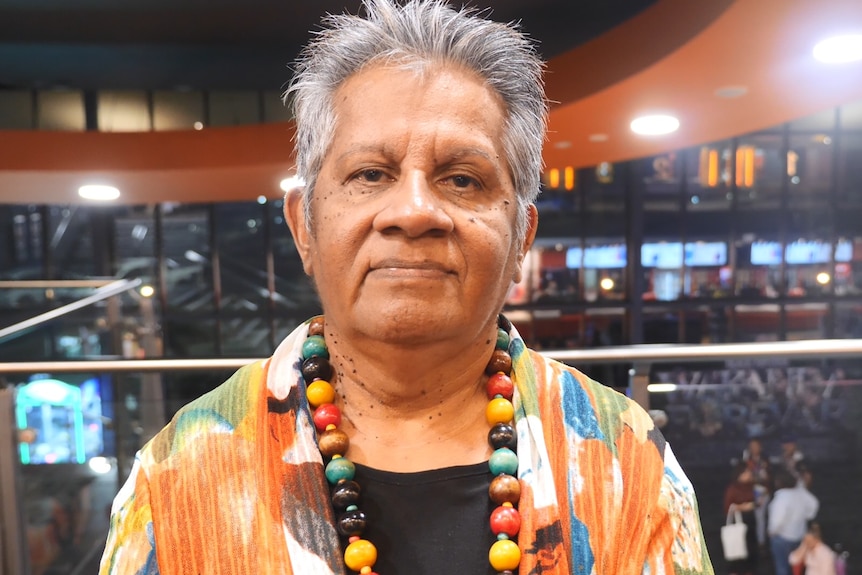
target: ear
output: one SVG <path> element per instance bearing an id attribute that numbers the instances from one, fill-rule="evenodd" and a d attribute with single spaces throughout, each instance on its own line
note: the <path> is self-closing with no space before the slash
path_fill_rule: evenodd
<path id="1" fill-rule="evenodd" d="M 313 268 L 310 255 L 313 239 L 306 221 L 304 188 L 298 187 L 292 189 L 285 194 L 284 207 L 284 216 L 302 261 L 305 273 L 310 277 L 314 277 Z"/>
<path id="2" fill-rule="evenodd" d="M 534 204 L 530 204 L 527 209 L 527 228 L 523 242 L 520 248 L 517 260 L 515 272 L 513 279 L 514 283 L 519 283 L 522 279 L 522 268 L 524 260 L 527 254 L 532 246 L 535 239 L 538 225 L 538 213 Z"/>

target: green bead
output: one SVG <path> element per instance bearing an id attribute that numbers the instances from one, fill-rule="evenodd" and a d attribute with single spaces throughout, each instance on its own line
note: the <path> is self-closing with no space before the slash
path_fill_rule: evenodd
<path id="1" fill-rule="evenodd" d="M 318 335 L 310 336 L 303 342 L 302 349 L 302 357 L 305 359 L 315 356 L 322 357 L 328 359 L 329 357 L 329 353 L 324 338 Z"/>
<path id="2" fill-rule="evenodd" d="M 516 475 L 518 467 L 518 459 L 516 454 L 509 448 L 504 447 L 494 451 L 489 460 L 489 466 L 491 473 L 495 476 L 501 474 Z"/>
<path id="3" fill-rule="evenodd" d="M 507 540 L 509 539 L 509 535 L 501 532 L 502 533 L 497 534 L 497 539 L 500 540 Z"/>
<path id="4" fill-rule="evenodd" d="M 498 327 L 497 332 L 497 337 L 496 348 L 502 350 L 508 350 L 510 339 L 509 334 L 504 330 Z"/>
<path id="5" fill-rule="evenodd" d="M 355 473 L 355 467 L 352 462 L 342 457 L 334 458 L 326 465 L 325 471 L 325 475 L 329 483 L 333 485 L 337 484 L 341 480 L 353 480 Z"/>
<path id="6" fill-rule="evenodd" d="M 358 510 L 358 506 L 356 505 L 350 505 L 346 507 L 345 511 L 349 512 Z"/>

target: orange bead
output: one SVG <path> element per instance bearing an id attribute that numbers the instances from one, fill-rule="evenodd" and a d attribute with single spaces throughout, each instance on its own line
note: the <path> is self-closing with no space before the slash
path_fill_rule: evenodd
<path id="1" fill-rule="evenodd" d="M 489 562 L 496 571 L 514 570 L 519 566 L 521 555 L 520 550 L 517 544 L 511 540 L 506 539 L 496 541 L 492 546 L 489 552 Z"/>
<path id="2" fill-rule="evenodd" d="M 359 539 L 350 543 L 345 550 L 344 555 L 344 560 L 347 567 L 357 572 L 362 572 L 363 568 L 373 566 L 377 558 L 377 551 L 374 545 L 369 541 L 363 539 Z"/>
<path id="3" fill-rule="evenodd" d="M 318 446 L 321 453 L 327 457 L 332 457 L 335 455 L 344 455 L 347 451 L 349 447 L 349 437 L 343 431 L 336 429 L 328 429 L 319 435 L 318 440 Z"/>
<path id="4" fill-rule="evenodd" d="M 324 334 L 325 321 L 324 316 L 316 316 L 309 321 L 308 335 L 318 335 L 323 336 Z"/>
<path id="5" fill-rule="evenodd" d="M 334 402 L 336 395 L 334 388 L 329 382 L 321 379 L 312 382 L 306 389 L 306 394 L 309 404 L 316 408 L 321 405 Z"/>
<path id="6" fill-rule="evenodd" d="M 494 425 L 498 423 L 507 423 L 513 419 L 514 413 L 514 408 L 511 402 L 504 398 L 495 398 L 490 401 L 486 409 L 486 417 L 489 424 Z"/>

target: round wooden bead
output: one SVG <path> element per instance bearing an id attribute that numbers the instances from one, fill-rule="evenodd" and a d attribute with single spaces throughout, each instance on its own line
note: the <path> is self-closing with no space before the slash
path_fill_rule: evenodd
<path id="1" fill-rule="evenodd" d="M 518 510 L 512 507 L 502 506 L 498 506 L 492 513 L 490 519 L 491 530 L 495 535 L 504 534 L 510 537 L 514 537 L 519 531 L 521 523 L 521 519 Z"/>
<path id="2" fill-rule="evenodd" d="M 330 403 L 319 406 L 314 412 L 312 418 L 314 422 L 315 426 L 318 431 L 322 431 L 326 429 L 328 425 L 333 425 L 338 426 L 341 422 L 342 418 L 340 410 L 336 405 Z"/>
<path id="3" fill-rule="evenodd" d="M 318 444 L 319 450 L 325 457 L 332 457 L 335 455 L 343 455 L 347 452 L 350 443 L 349 438 L 346 433 L 338 429 L 327 429 L 320 433 L 318 437 Z"/>
<path id="4" fill-rule="evenodd" d="M 361 493 L 361 487 L 357 482 L 350 480 L 345 480 L 337 483 L 334 487 L 331 494 L 331 500 L 335 508 L 340 510 L 345 509 L 349 506 L 357 504 L 359 501 Z"/>
<path id="5" fill-rule="evenodd" d="M 507 350 L 509 345 L 510 339 L 508 332 L 498 327 L 497 334 L 496 349 Z"/>
<path id="6" fill-rule="evenodd" d="M 511 356 L 506 351 L 499 349 L 495 349 L 493 352 L 490 360 L 486 367 L 486 373 L 491 374 L 499 372 L 507 373 L 507 374 L 511 372 L 512 364 Z"/>
<path id="7" fill-rule="evenodd" d="M 511 332 L 512 326 L 511 321 L 502 314 L 498 314 L 498 327 L 502 329 L 507 333 Z"/>
<path id="8" fill-rule="evenodd" d="M 315 407 L 328 403 L 333 403 L 336 396 L 335 390 L 331 384 L 325 380 L 319 379 L 308 385 L 306 389 L 306 394 L 309 404 Z"/>
<path id="9" fill-rule="evenodd" d="M 513 419 L 514 413 L 514 408 L 511 402 L 504 398 L 493 398 L 488 404 L 486 408 L 486 418 L 490 426 L 498 423 L 508 423 Z"/>
<path id="10" fill-rule="evenodd" d="M 490 457 L 489 462 L 489 467 L 492 474 L 496 476 L 500 474 L 516 475 L 518 467 L 518 459 L 516 454 L 510 449 L 504 447 L 494 451 Z"/>
<path id="11" fill-rule="evenodd" d="M 323 336 L 324 334 L 325 320 L 324 316 L 316 316 L 309 321 L 308 335 L 318 335 Z"/>
<path id="12" fill-rule="evenodd" d="M 489 561 L 494 569 L 498 571 L 513 570 L 517 568 L 520 561 L 521 554 L 517 544 L 510 540 L 497 540 L 491 547 L 489 554 Z"/>
<path id="13" fill-rule="evenodd" d="M 489 489 L 489 496 L 492 501 L 499 505 L 506 503 L 516 504 L 520 500 L 521 489 L 519 480 L 515 476 L 503 474 L 496 477 L 492 480 Z"/>
<path id="14" fill-rule="evenodd" d="M 350 543 L 345 550 L 344 555 L 344 559 L 346 566 L 354 571 L 360 572 L 365 567 L 371 567 L 376 562 L 377 556 L 377 551 L 374 545 L 369 541 L 362 539 L 358 539 Z"/>
<path id="15" fill-rule="evenodd" d="M 332 486 L 342 480 L 352 480 L 355 475 L 355 467 L 352 462 L 342 457 L 335 457 L 325 466 L 325 475 L 328 481 Z"/>
<path id="16" fill-rule="evenodd" d="M 346 537 L 357 536 L 364 532 L 367 526 L 367 518 L 365 513 L 358 509 L 356 510 L 348 511 L 340 515 L 336 524 L 336 528 L 341 535 Z"/>
<path id="17" fill-rule="evenodd" d="M 324 339 L 324 337 L 317 335 L 307 337 L 302 346 L 302 357 L 305 359 L 316 356 L 322 357 L 328 359 L 329 357 L 329 353 Z"/>
<path id="18" fill-rule="evenodd" d="M 303 378 L 306 383 L 310 383 L 317 379 L 321 379 L 331 381 L 333 374 L 333 369 L 328 359 L 318 356 L 313 356 L 304 360 L 301 367 Z"/>
<path id="19" fill-rule="evenodd" d="M 498 395 L 502 396 L 506 399 L 511 400 L 514 392 L 514 384 L 510 377 L 504 373 L 499 372 L 490 376 L 486 384 L 486 390 L 488 398 L 492 399 Z"/>
<path id="20" fill-rule="evenodd" d="M 505 446 L 515 452 L 517 447 L 517 434 L 513 426 L 506 423 L 497 423 L 489 430 L 488 437 L 489 444 L 496 450 Z"/>

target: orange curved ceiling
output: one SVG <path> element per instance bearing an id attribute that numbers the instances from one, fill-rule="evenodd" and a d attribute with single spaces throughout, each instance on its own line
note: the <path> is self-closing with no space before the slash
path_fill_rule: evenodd
<path id="1" fill-rule="evenodd" d="M 755 131 L 862 98 L 862 62 L 827 67 L 812 60 L 811 49 L 818 40 L 832 33 L 862 32 L 862 3 L 857 0 L 708 0 L 659 0 L 655 5 L 602 36 L 548 62 L 547 93 L 553 102 L 545 158 L 548 167 L 580 167 L 646 156 Z M 200 131 L 128 133 L 10 131 L 0 132 L 0 203 L 41 203 L 64 204 L 82 202 L 75 192 L 81 183 L 97 181 L 110 183 L 122 189 L 122 204 L 248 200 L 261 195 L 277 197 L 279 180 L 291 173 L 291 124 L 266 124 L 229 128 L 211 128 Z M 634 116 L 651 111 L 668 111 L 680 117 L 681 129 L 671 136 L 648 138 L 634 136 L 627 127 Z M 715 90 L 728 86 L 746 86 L 747 94 L 735 99 L 717 98 Z M 593 134 L 604 134 L 605 141 L 591 141 Z"/>

